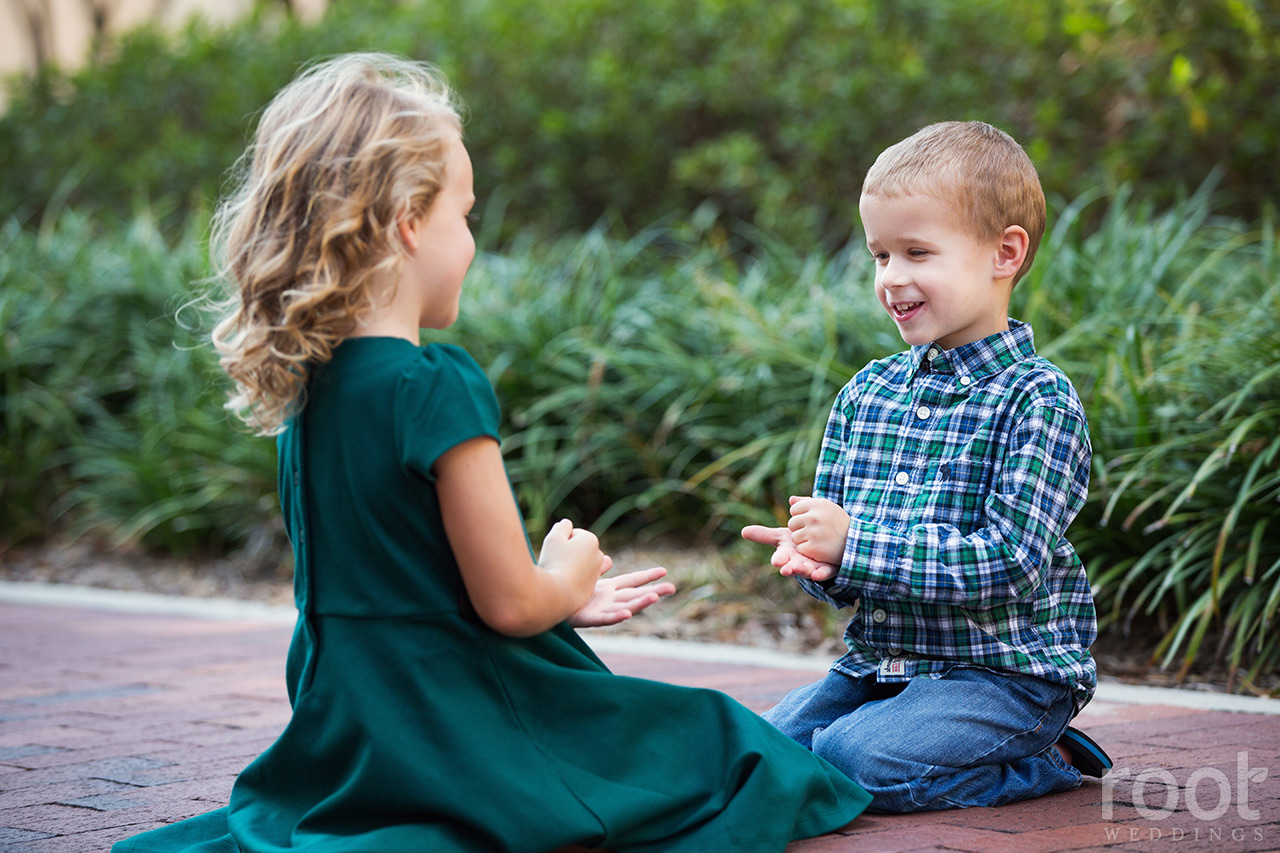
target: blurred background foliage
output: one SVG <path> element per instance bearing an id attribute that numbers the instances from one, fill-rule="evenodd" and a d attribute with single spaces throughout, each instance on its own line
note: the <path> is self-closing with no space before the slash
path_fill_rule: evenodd
<path id="1" fill-rule="evenodd" d="M 306 62 L 318 56 L 374 48 L 432 61 L 446 72 L 470 108 L 467 130 L 481 196 L 506 203 L 510 226 L 585 230 L 605 216 L 631 231 L 709 203 L 726 222 L 747 221 L 798 244 L 837 246 L 851 233 L 862 174 L 881 149 L 932 120 L 981 118 L 1005 128 L 1029 148 L 1049 192 L 1071 198 L 1086 189 L 1140 183 L 1147 198 L 1168 203 L 1221 166 L 1218 203 L 1249 217 L 1280 192 L 1274 155 L 1280 109 L 1280 6 L 1271 0 L 1050 0 L 1034 4 L 1003 0 L 789 0 L 442 0 L 335 2 L 320 23 L 308 25 L 278 14 L 278 3 L 227 29 L 193 25 L 179 37 L 144 29 L 97 53 L 102 59 L 70 75 L 50 66 L 31 81 L 14 81 L 9 113 L 0 121 L 0 207 L 28 221 L 63 203 L 127 214 L 142 200 L 165 200 L 175 217 L 209 203 L 249 135 L 256 111 Z"/>
<path id="2" fill-rule="evenodd" d="M 1039 348 L 1072 376 L 1088 409 L 1095 448 L 1091 499 L 1070 534 L 1087 561 L 1105 626 L 1159 634 L 1166 663 L 1222 660 L 1246 690 L 1280 662 L 1280 273 L 1275 224 L 1280 6 L 1243 0 L 889 2 L 885 0 L 649 0 L 627 3 L 598 0 L 335 2 L 320 23 L 306 26 L 267 7 L 231 28 L 133 32 L 83 70 L 12 81 L 10 107 L 0 126 L 0 549 L 86 534 L 117 546 L 193 555 L 237 553 L 268 566 L 286 558 L 275 501 L 273 443 L 245 436 L 220 408 L 226 388 L 207 341 L 208 318 L 190 304 L 209 271 L 203 243 L 210 208 L 262 105 L 310 59 L 354 49 L 387 50 L 438 63 L 463 95 L 480 200 L 480 254 L 468 279 L 460 322 L 440 339 L 464 344 L 488 370 L 504 408 L 504 453 L 533 537 L 561 514 L 626 536 L 730 544 L 743 523 L 785 518 L 785 496 L 808 490 L 823 421 L 836 390 L 865 362 L 903 346 L 874 300 L 855 210 L 861 176 L 880 149 L 934 119 L 981 118 L 1005 127 L 1029 147 L 1051 196 L 1050 229 L 1031 275 L 1015 291 L 1013 313 L 1035 324 Z"/>

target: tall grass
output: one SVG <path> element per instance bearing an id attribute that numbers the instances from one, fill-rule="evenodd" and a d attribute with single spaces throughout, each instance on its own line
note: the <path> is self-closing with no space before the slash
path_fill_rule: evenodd
<path id="1" fill-rule="evenodd" d="M 1273 222 L 1254 225 L 1212 218 L 1206 190 L 1163 213 L 1124 197 L 1110 208 L 1098 229 L 1085 235 L 1076 228 L 1082 203 L 1067 209 L 1049 243 L 1051 262 L 1031 300 L 1055 338 L 1045 351 L 1065 366 L 1082 389 L 1091 421 L 1095 451 L 1090 503 L 1073 536 L 1087 560 L 1104 621 L 1128 629 L 1155 623 L 1162 635 L 1157 654 L 1166 665 L 1180 663 L 1183 674 L 1198 659 L 1221 656 L 1244 688 L 1280 663 L 1280 634 L 1273 623 L 1280 610 L 1280 261 Z M 1213 649 L 1203 647 L 1208 636 L 1217 639 Z"/>
<path id="2" fill-rule="evenodd" d="M 595 232 L 551 242 L 517 240 L 501 255 L 481 253 L 465 285 L 461 320 L 439 338 L 464 344 L 488 370 L 504 408 L 504 449 L 515 488 L 535 536 L 564 513 L 601 531 L 621 527 L 641 537 L 675 533 L 726 544 L 743 523 L 785 518 L 785 497 L 808 489 L 823 422 L 836 391 L 862 363 L 902 347 L 870 292 L 871 265 L 860 245 L 832 254 L 797 252 L 764 237 L 655 228 L 621 242 Z M 1161 635 L 1160 655 L 1173 666 L 1221 657 L 1247 687 L 1280 661 L 1280 393 L 1280 275 L 1275 228 L 1214 218 L 1207 191 L 1164 211 L 1127 196 L 1080 199 L 1061 207 L 1032 274 L 1016 291 L 1013 313 L 1035 324 L 1039 349 L 1072 375 L 1088 410 L 1095 451 L 1091 499 L 1070 533 L 1089 566 L 1103 623 Z M 224 386 L 201 327 L 177 310 L 206 271 L 196 227 L 170 246 L 145 215 L 124 230 L 102 233 L 73 210 L 35 234 L 10 225 L 0 230 L 0 449 L 0 542 L 90 532 L 114 542 L 181 552 L 235 550 L 278 540 L 273 442 L 244 435 L 221 409 Z"/>
<path id="3" fill-rule="evenodd" d="M 510 422 L 506 447 L 515 488 L 527 508 L 535 535 L 560 506 L 604 529 L 621 520 L 643 524 L 648 532 L 734 533 L 745 518 L 785 517 L 785 496 L 810 480 L 823 423 L 835 391 L 863 361 L 888 351 L 896 337 L 864 283 L 863 251 L 802 257 L 777 244 L 757 243 L 757 256 L 743 263 L 712 247 L 674 244 L 663 231 L 649 231 L 620 244 L 595 233 L 546 246 L 525 246 L 502 258 L 487 257 L 469 277 L 462 318 L 447 338 L 468 346 L 489 370 Z"/>
<path id="4" fill-rule="evenodd" d="M 177 319 L 182 305 L 190 299 L 190 283 L 208 274 L 196 226 L 174 246 L 165 242 L 151 217 L 139 216 L 124 230 L 102 235 L 85 215 L 70 210 L 36 234 L 8 224 L 0 234 L 0 376 L 2 380 L 0 454 L 0 545 L 59 532 L 74 536 L 92 532 L 117 545 L 143 544 L 182 554 L 244 543 L 273 526 L 274 449 L 269 442 L 243 441 L 221 407 L 224 386 L 213 355 L 200 336 Z"/>

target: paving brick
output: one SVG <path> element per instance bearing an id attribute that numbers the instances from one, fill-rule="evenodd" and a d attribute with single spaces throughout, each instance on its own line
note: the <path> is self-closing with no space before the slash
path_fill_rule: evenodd
<path id="1" fill-rule="evenodd" d="M 0 791 L 0 810 L 32 805 L 52 804 L 76 798 L 138 790 L 133 786 L 98 779 L 79 778 L 56 783 L 17 787 L 5 784 Z"/>
<path id="2" fill-rule="evenodd" d="M 127 797 L 117 794 L 97 794 L 56 801 L 56 805 L 70 806 L 80 808 L 87 808 L 97 811 L 116 811 L 129 808 L 136 808 L 146 805 L 145 801 Z"/>
<path id="3" fill-rule="evenodd" d="M 117 814 L 57 804 L 42 804 L 0 811 L 0 826 L 59 835 L 68 835 L 117 826 L 130 820 Z"/>
<path id="4" fill-rule="evenodd" d="M 81 766 L 90 778 L 106 780 L 141 787 L 148 787 L 191 778 L 191 768 L 186 765 L 179 765 L 178 762 L 141 756 L 125 756 L 86 762 Z"/>
<path id="5" fill-rule="evenodd" d="M 46 836 L 40 839 L 26 841 L 1 848 L 7 853 L 106 853 L 115 842 L 136 833 L 125 827 L 111 827 L 106 829 L 70 835 L 54 836 Z"/>
<path id="6" fill-rule="evenodd" d="M 225 805 L 237 773 L 272 742 L 290 718 L 282 668 L 291 633 L 290 626 L 151 617 L 0 605 L 0 639 L 9 659 L 0 668 L 0 828 L 0 846 L 8 853 L 56 853 L 104 850 L 121 838 Z M 1096 702 L 1075 721 L 1103 744 L 1130 777 L 1105 784 L 1091 779 L 1076 791 L 994 809 L 974 809 L 903 816 L 865 815 L 838 832 L 790 845 L 790 853 L 951 850 L 1036 851 L 1093 849 L 1256 850 L 1280 848 L 1280 718 L 1179 708 Z M 814 672 L 611 654 L 604 659 L 617 673 L 721 690 L 761 711 L 793 688 L 821 676 Z M 1218 770 L 1234 783 L 1238 751 L 1248 751 L 1250 766 L 1269 775 L 1249 788 L 1250 820 L 1237 813 L 1236 793 L 1220 821 L 1201 821 L 1188 807 L 1185 785 L 1198 769 Z M 1166 791 L 1177 796 L 1177 810 L 1157 821 L 1134 805 L 1133 775 L 1145 769 L 1168 771 L 1173 781 L 1167 788 L 1158 778 L 1144 786 L 1147 804 L 1163 804 Z M 1197 795 L 1204 804 L 1217 802 L 1216 781 L 1201 774 Z M 1175 847 L 1168 844 L 1173 829 L 1183 834 Z"/>
<path id="7" fill-rule="evenodd" d="M 219 776 L 192 779 L 168 784 L 161 790 L 166 800 L 199 801 L 206 804 L 204 810 L 210 810 L 227 804 L 237 772 L 223 774 Z M 154 800 L 156 794 L 161 792 L 153 788 L 127 788 L 116 792 L 119 795 L 144 804 Z"/>
<path id="8" fill-rule="evenodd" d="M 102 760 L 118 759 L 124 742 L 106 742 L 100 738 L 91 746 L 83 746 L 79 748 L 57 750 L 10 760 L 7 764 L 33 770 L 69 764 L 76 764 Z M 180 746 L 171 741 L 147 739 L 128 742 L 128 751 L 142 754 L 174 750 Z"/>
<path id="9" fill-rule="evenodd" d="M 101 732 L 75 726 L 47 726 L 10 731 L 0 724 L 0 763 L 12 754 L 9 750 L 33 747 L 64 749 L 72 749 L 84 744 L 101 742 Z"/>
<path id="10" fill-rule="evenodd" d="M 878 829 L 865 829 L 842 835 L 830 835 L 808 842 L 810 846 L 794 843 L 788 847 L 789 853 L 805 853 L 829 850 L 844 853 L 893 853 L 924 848 L 947 849 L 985 849 L 993 844 L 1003 843 L 1009 836 L 1004 833 L 968 827 L 943 824 L 924 826 L 915 824 L 911 816 L 902 816 L 892 824 Z"/>
<path id="11" fill-rule="evenodd" d="M 1087 783 L 1075 791 L 1054 794 L 1035 800 L 1009 804 L 996 808 L 979 808 L 937 813 L 945 816 L 942 820 L 973 827 L 1011 833 L 1092 823 L 1102 819 L 1101 786 L 1094 783 Z M 1126 812 L 1133 810 L 1129 803 L 1123 803 Z M 1117 809 L 1113 805 L 1113 814 Z"/>
<path id="12" fill-rule="evenodd" d="M 838 835 L 826 835 L 794 842 L 786 848 L 787 853 L 838 853 L 847 849 L 847 839 Z"/>
<path id="13" fill-rule="evenodd" d="M 51 746 L 40 744 L 28 743 L 18 746 L 0 747 L 0 761 L 13 766 L 26 767 L 26 764 L 19 763 L 19 759 L 28 759 L 32 757 L 67 752 L 67 748 L 59 746 Z"/>
<path id="14" fill-rule="evenodd" d="M 15 713 L 7 714 L 0 707 L 0 734 L 16 739 L 25 736 L 23 740 L 30 740 L 30 733 L 46 729 L 64 727 L 70 729 L 80 729 L 92 732 L 100 732 L 108 730 L 104 726 L 112 720 L 112 716 L 99 713 L 89 713 L 73 709 L 61 709 L 54 711 L 46 709 L 25 709 L 19 714 Z"/>
<path id="15" fill-rule="evenodd" d="M 17 849 L 17 845 L 30 841 L 47 838 L 56 837 L 54 833 L 42 832 L 0 826 L 0 845 L 4 845 L 0 849 L 7 851 Z"/>

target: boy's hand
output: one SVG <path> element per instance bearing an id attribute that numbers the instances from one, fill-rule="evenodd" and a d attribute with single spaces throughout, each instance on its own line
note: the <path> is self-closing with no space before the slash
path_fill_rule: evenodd
<path id="1" fill-rule="evenodd" d="M 789 500 L 791 517 L 788 526 L 794 546 L 797 552 L 813 561 L 838 566 L 843 560 L 850 523 L 850 517 L 837 503 L 819 498 L 791 496 Z"/>
<path id="2" fill-rule="evenodd" d="M 775 547 L 775 551 L 771 558 L 771 564 L 778 568 L 781 575 L 802 577 L 817 582 L 823 582 L 834 578 L 839 570 L 836 565 L 819 562 L 799 553 L 793 540 L 792 533 L 787 527 L 773 528 L 756 525 L 752 525 L 743 528 L 741 533 L 744 539 Z"/>
<path id="3" fill-rule="evenodd" d="M 671 582 L 655 583 L 666 575 L 666 568 L 656 567 L 627 573 L 610 578 L 600 578 L 596 583 L 593 593 L 585 605 L 568 618 L 569 624 L 576 628 L 608 626 L 625 621 L 662 598 L 675 592 L 675 587 Z M 606 557 L 606 568 L 612 564 L 612 560 Z"/>

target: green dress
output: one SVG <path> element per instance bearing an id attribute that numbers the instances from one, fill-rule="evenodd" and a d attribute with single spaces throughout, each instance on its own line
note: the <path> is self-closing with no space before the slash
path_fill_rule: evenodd
<path id="1" fill-rule="evenodd" d="M 499 409 L 486 376 L 463 349 L 437 344 L 419 347 L 396 337 L 346 340 L 310 382 L 305 407 L 280 437 L 279 483 L 282 507 L 295 552 L 295 597 L 300 613 L 286 667 L 292 718 L 280 738 L 237 777 L 228 807 L 122 841 L 115 853 L 150 851 L 407 851 L 544 851 L 571 844 L 658 851 L 779 851 L 792 839 L 822 834 L 846 824 L 862 811 L 870 797 L 839 772 L 723 693 L 613 675 L 566 623 L 532 638 L 506 638 L 483 625 L 470 606 L 442 523 L 431 466 L 444 451 L 473 436 L 497 436 Z"/>

